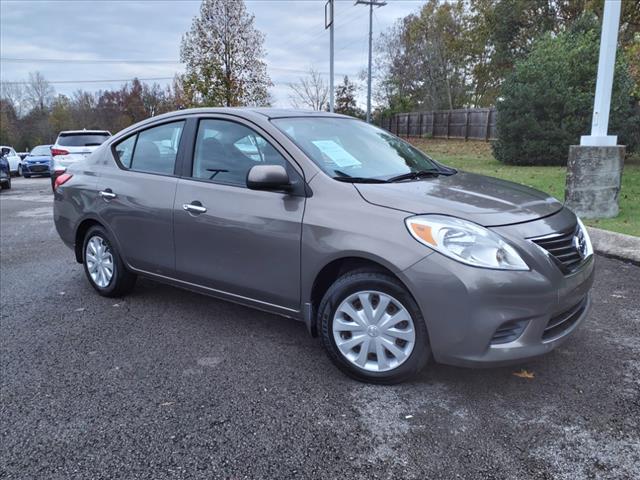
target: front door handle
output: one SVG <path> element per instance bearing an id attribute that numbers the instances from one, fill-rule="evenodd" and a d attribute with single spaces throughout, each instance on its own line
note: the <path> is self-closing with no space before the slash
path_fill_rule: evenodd
<path id="1" fill-rule="evenodd" d="M 183 204 L 183 209 L 188 212 L 192 213 L 196 213 L 199 214 L 207 212 L 207 208 L 201 205 L 201 204 L 192 203 L 190 204 Z"/>
<path id="2" fill-rule="evenodd" d="M 110 190 L 112 189 L 106 189 L 104 190 L 99 192 L 99 194 L 103 199 L 108 200 L 116 198 L 117 195 Z"/>

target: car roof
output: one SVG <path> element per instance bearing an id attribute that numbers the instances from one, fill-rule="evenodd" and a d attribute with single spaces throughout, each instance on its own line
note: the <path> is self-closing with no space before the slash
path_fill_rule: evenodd
<path id="1" fill-rule="evenodd" d="M 110 131 L 104 130 L 88 130 L 84 129 L 82 130 L 72 130 L 62 131 L 58 134 L 60 135 L 64 135 L 83 134 L 106 134 L 104 133 L 111 135 Z"/>
<path id="2" fill-rule="evenodd" d="M 148 118 L 129 126 L 115 134 L 109 141 L 112 143 L 137 130 L 159 121 L 170 121 L 174 118 L 182 118 L 190 115 L 223 114 L 244 118 L 250 120 L 284 118 L 290 118 L 294 117 L 305 118 L 314 117 L 318 118 L 325 117 L 352 119 L 354 117 L 322 111 L 317 111 L 297 109 L 290 109 L 263 107 L 202 107 L 177 110 Z"/>

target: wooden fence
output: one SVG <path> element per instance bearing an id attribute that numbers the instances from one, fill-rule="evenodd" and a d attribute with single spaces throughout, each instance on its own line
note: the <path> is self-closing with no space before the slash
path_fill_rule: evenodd
<path id="1" fill-rule="evenodd" d="M 440 111 L 401 113 L 382 118 L 379 125 L 390 132 L 403 137 L 417 137 L 469 139 L 489 141 L 496 138 L 496 113 L 495 108 L 483 108 L 479 109 L 461 109 Z"/>

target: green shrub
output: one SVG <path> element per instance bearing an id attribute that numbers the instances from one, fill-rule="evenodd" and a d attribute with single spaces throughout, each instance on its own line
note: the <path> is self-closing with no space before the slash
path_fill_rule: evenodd
<path id="1" fill-rule="evenodd" d="M 497 139 L 493 145 L 494 155 L 499 161 L 509 164 L 532 165 L 566 165 L 570 145 L 579 143 L 580 136 L 590 133 L 597 67 L 599 53 L 600 27 L 595 17 L 584 15 L 570 29 L 555 36 L 548 34 L 538 40 L 528 56 L 516 64 L 514 70 L 502 84 L 500 99 L 497 104 Z M 640 115 L 632 94 L 633 83 L 624 56 L 618 51 L 614 81 L 609 128 L 610 134 L 618 135 L 618 144 L 626 145 L 629 151 L 637 149 L 640 142 Z"/>

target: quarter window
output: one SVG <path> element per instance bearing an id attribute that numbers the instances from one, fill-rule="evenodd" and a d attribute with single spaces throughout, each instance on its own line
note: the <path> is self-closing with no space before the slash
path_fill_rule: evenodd
<path id="1" fill-rule="evenodd" d="M 195 148 L 192 176 L 196 178 L 210 180 L 217 183 L 245 186 L 247 174 L 252 166 L 263 164 L 270 165 L 281 165 L 288 169 L 290 177 L 297 175 L 286 160 L 273 146 L 260 135 L 253 130 L 241 124 L 225 120 L 209 119 L 200 121 Z"/>

